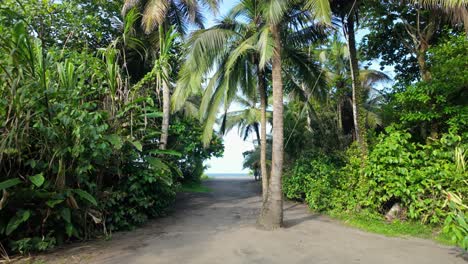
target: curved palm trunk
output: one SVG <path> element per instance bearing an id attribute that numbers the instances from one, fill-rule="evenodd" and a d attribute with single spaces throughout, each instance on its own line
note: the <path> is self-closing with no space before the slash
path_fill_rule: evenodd
<path id="1" fill-rule="evenodd" d="M 264 73 L 264 71 L 260 69 L 259 65 L 257 65 L 258 75 L 258 86 L 260 95 L 261 113 L 261 118 L 260 145 L 261 152 L 260 155 L 261 170 L 262 184 L 262 194 L 263 202 L 265 202 L 267 197 L 268 189 L 268 180 L 269 180 L 267 168 L 267 160 L 266 156 L 267 148 L 266 135 L 267 137 L 266 129 L 267 119 L 266 114 L 267 104 L 266 83 Z"/>
<path id="2" fill-rule="evenodd" d="M 165 150 L 167 146 L 170 117 L 170 92 L 169 87 L 165 81 L 163 81 L 162 89 L 163 97 L 163 116 L 161 132 L 160 143 L 159 147 L 161 150 Z"/>
<path id="3" fill-rule="evenodd" d="M 353 13 L 348 16 L 346 27 L 346 35 L 348 44 L 350 68 L 352 80 L 352 100 L 353 120 L 355 131 L 356 141 L 357 141 L 363 157 L 367 156 L 367 147 L 366 138 L 365 121 L 364 117 L 361 112 L 362 104 L 362 89 L 359 78 L 359 72 L 357 56 L 355 35 L 354 22 L 354 15 Z"/>
<path id="4" fill-rule="evenodd" d="M 273 129 L 272 160 L 272 168 L 268 191 L 266 199 L 263 203 L 262 210 L 257 222 L 260 227 L 271 230 L 281 227 L 283 219 L 282 179 L 284 140 L 283 135 L 283 92 L 281 70 L 281 46 L 279 25 L 271 25 L 271 32 L 275 44 L 274 53 L 272 61 L 273 100 Z"/>

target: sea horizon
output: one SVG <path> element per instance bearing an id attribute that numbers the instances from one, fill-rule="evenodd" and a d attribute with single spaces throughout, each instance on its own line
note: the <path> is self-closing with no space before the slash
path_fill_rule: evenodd
<path id="1" fill-rule="evenodd" d="M 205 173 L 208 177 L 213 178 L 254 178 L 247 172 L 231 172 L 227 173 L 219 172 L 213 172 L 211 173 Z"/>

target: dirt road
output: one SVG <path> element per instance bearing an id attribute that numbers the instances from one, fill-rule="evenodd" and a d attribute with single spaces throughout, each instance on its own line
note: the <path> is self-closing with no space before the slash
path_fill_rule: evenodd
<path id="1" fill-rule="evenodd" d="M 285 228 L 274 231 L 262 231 L 255 228 L 255 220 L 260 207 L 260 185 L 250 180 L 208 180 L 204 184 L 214 190 L 210 193 L 202 194 L 183 194 L 178 199 L 174 213 L 167 217 L 155 220 L 147 225 L 134 231 L 115 234 L 111 240 L 86 243 L 56 252 L 47 256 L 46 263 L 84 263 L 115 264 L 198 263 L 202 264 L 215 263 L 312 263 L 316 264 L 327 263 L 334 264 L 347 263 L 394 264 L 398 263 L 419 264 L 436 264 L 467 263 L 456 249 L 439 245 L 431 241 L 409 238 L 391 238 L 380 235 L 368 233 L 344 226 L 337 222 L 326 217 L 309 213 L 303 204 L 285 203 Z"/>

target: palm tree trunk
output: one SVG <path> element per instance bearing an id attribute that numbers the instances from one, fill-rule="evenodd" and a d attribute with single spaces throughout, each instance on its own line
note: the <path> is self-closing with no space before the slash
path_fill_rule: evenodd
<path id="1" fill-rule="evenodd" d="M 281 56 L 282 49 L 281 45 L 279 25 L 271 25 L 271 31 L 275 46 L 272 62 L 273 103 L 273 134 L 272 153 L 272 168 L 268 191 L 266 200 L 263 203 L 262 210 L 257 222 L 260 227 L 271 230 L 281 227 L 283 219 L 283 211 L 282 178 L 284 141 L 283 134 L 283 88 L 281 70 L 282 65 Z"/>
<path id="2" fill-rule="evenodd" d="M 350 68 L 352 80 L 352 100 L 353 120 L 355 132 L 356 140 L 358 144 L 362 155 L 364 158 L 367 154 L 367 148 L 366 137 L 365 122 L 364 118 L 361 113 L 362 103 L 362 89 L 361 84 L 359 78 L 359 70 L 357 56 L 355 35 L 354 22 L 354 11 L 347 17 L 346 28 L 346 33 L 349 55 Z"/>
<path id="3" fill-rule="evenodd" d="M 264 70 L 260 69 L 260 67 L 257 63 L 258 77 L 258 86 L 260 95 L 261 113 L 260 150 L 261 150 L 260 157 L 261 170 L 262 184 L 262 194 L 263 202 L 265 202 L 267 197 L 268 189 L 268 182 L 269 176 L 268 178 L 266 151 L 267 153 L 267 143 L 266 139 L 267 133 L 266 134 L 267 116 L 266 118 L 267 103 L 266 82 L 265 77 Z"/>
<path id="4" fill-rule="evenodd" d="M 165 150 L 167 146 L 170 117 L 170 94 L 169 87 L 165 81 L 163 81 L 162 89 L 163 97 L 163 116 L 161 132 L 160 143 L 159 147 L 161 150 Z"/>

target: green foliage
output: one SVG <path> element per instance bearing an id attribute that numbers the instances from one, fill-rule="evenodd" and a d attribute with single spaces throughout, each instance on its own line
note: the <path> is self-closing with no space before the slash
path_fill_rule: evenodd
<path id="1" fill-rule="evenodd" d="M 432 77 L 430 81 L 417 83 L 408 87 L 406 91 L 395 95 L 396 102 L 396 107 L 400 110 L 398 115 L 404 126 L 412 128 L 417 131 L 421 131 L 423 139 L 431 133 L 433 137 L 442 132 L 442 133 L 450 131 L 456 133 L 468 130 L 468 107 L 466 103 L 468 79 L 468 43 L 464 36 L 450 38 L 447 42 L 431 49 L 428 58 Z"/>
<path id="2" fill-rule="evenodd" d="M 454 158 L 455 147 L 459 146 L 464 147 L 460 136 L 449 134 L 445 135 L 439 140 L 427 145 L 410 142 L 411 136 L 408 132 L 394 130 L 389 127 L 387 136 L 382 136 L 379 143 L 375 147 L 369 157 L 369 165 L 365 169 L 365 176 L 369 184 L 369 191 L 363 205 L 382 211 L 392 203 L 398 202 L 408 209 L 407 215 L 411 219 L 417 219 L 425 223 L 440 224 L 444 219 L 447 213 L 443 208 L 445 197 L 442 191 L 449 190 L 468 191 L 462 184 L 467 174 L 460 172 L 457 168 Z"/>
<path id="3" fill-rule="evenodd" d="M 2 195 L 0 210 L 0 242 L 8 252 L 21 253 L 47 250 L 57 245 L 79 239 L 87 239 L 103 233 L 107 235 L 113 231 L 133 228 L 151 218 L 165 214 L 174 199 L 178 184 L 183 172 L 196 179 L 203 173 L 203 160 L 214 154 L 219 155 L 223 148 L 220 139 L 215 136 L 212 148 L 204 149 L 200 139 L 203 127 L 192 119 L 183 121 L 179 131 L 171 135 L 172 142 L 165 151 L 160 151 L 158 145 L 161 116 L 155 91 L 144 86 L 137 89 L 129 86 L 128 77 L 119 63 L 123 60 L 120 50 L 110 47 L 99 51 L 83 49 L 79 52 L 73 49 L 62 49 L 37 37 L 34 24 L 27 25 L 20 21 L 7 31 L 2 17 L 0 44 L 0 168 L 0 188 Z M 192 166 L 202 170 L 192 175 Z M 13 14 L 12 21 L 19 18 Z"/>
<path id="4" fill-rule="evenodd" d="M 444 223 L 444 227 L 443 231 L 447 234 L 451 235 L 451 240 L 457 244 L 466 251 L 468 248 L 468 207 L 464 203 L 462 197 L 452 192 L 443 192 L 448 196 L 446 201 L 450 209 L 447 217 Z M 464 184 L 468 185 L 467 180 Z"/>
<path id="5" fill-rule="evenodd" d="M 450 240 L 442 233 L 440 233 L 440 228 L 436 228 L 413 221 L 405 221 L 397 220 L 390 223 L 386 222 L 382 216 L 363 212 L 357 213 L 334 212 L 329 215 L 344 222 L 344 224 L 364 230 L 369 232 L 381 234 L 391 237 L 404 237 L 409 236 L 436 240 L 445 244 L 451 244 Z"/>
<path id="6" fill-rule="evenodd" d="M 330 208 L 333 203 L 333 196 L 334 188 L 337 184 L 337 164 L 338 162 L 329 157 L 317 152 L 312 152 L 304 156 L 296 162 L 292 170 L 287 173 L 283 181 L 283 186 L 286 197 L 293 199 L 305 200 L 311 209 L 318 211 L 324 211 Z"/>
<path id="7" fill-rule="evenodd" d="M 206 168 L 203 163 L 203 161 L 212 157 L 222 157 L 224 146 L 222 142 L 222 138 L 214 134 L 211 139 L 209 146 L 205 147 L 202 142 L 202 138 L 204 129 L 202 125 L 196 120 L 189 118 L 176 116 L 171 122 L 169 144 L 173 149 L 181 153 L 181 157 L 178 157 L 177 162 L 182 177 L 181 182 L 187 183 L 194 182 L 199 182 Z"/>
<path id="8" fill-rule="evenodd" d="M 180 191 L 184 192 L 193 193 L 208 193 L 212 191 L 213 190 L 208 187 L 204 186 L 201 182 L 195 182 L 191 183 L 186 183 L 181 185 L 180 190 Z"/>

